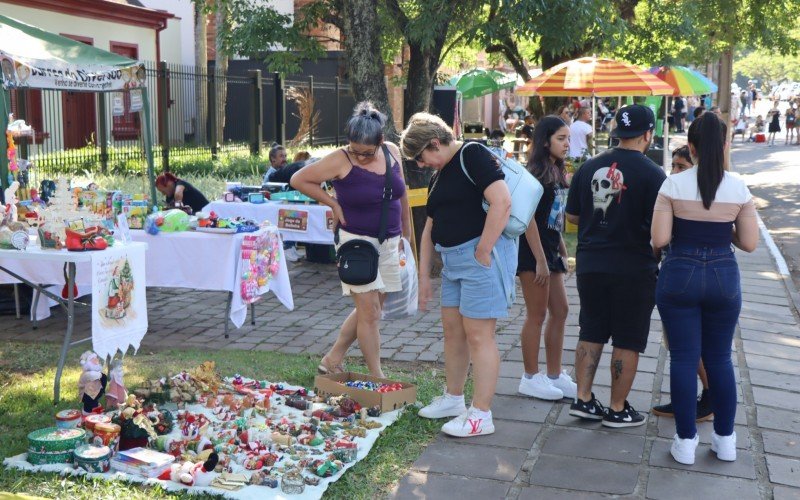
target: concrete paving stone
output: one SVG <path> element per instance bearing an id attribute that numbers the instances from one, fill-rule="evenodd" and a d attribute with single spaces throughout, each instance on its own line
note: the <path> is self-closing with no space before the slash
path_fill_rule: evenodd
<path id="1" fill-rule="evenodd" d="M 743 303 L 757 304 L 786 305 L 786 298 L 785 294 L 777 293 L 772 295 L 753 292 L 745 292 L 743 289 L 742 297 Z"/>
<path id="2" fill-rule="evenodd" d="M 785 331 L 781 334 L 777 334 L 745 329 L 741 329 L 741 335 L 742 339 L 763 342 L 792 347 L 800 347 L 800 331 L 791 333 Z"/>
<path id="3" fill-rule="evenodd" d="M 796 411 L 789 411 L 765 407 L 756 407 L 757 423 L 762 428 L 772 429 L 800 434 L 800 414 Z"/>
<path id="4" fill-rule="evenodd" d="M 402 479 L 394 490 L 390 493 L 389 498 L 400 500 L 417 500 L 428 499 L 433 500 L 443 498 L 478 498 L 490 500 L 495 499 L 504 499 L 510 487 L 509 483 L 489 480 L 447 475 L 429 474 L 412 471 Z"/>
<path id="5" fill-rule="evenodd" d="M 413 361 L 417 359 L 417 353 L 400 352 L 395 354 L 392 358 L 393 360 L 400 361 Z"/>
<path id="6" fill-rule="evenodd" d="M 716 454 L 711 451 L 708 445 L 701 444 L 696 451 L 696 460 L 694 465 L 684 465 L 675 461 L 669 452 L 672 440 L 656 440 L 653 445 L 650 456 L 649 464 L 653 466 L 709 473 L 723 476 L 755 479 L 756 474 L 752 455 L 749 450 L 738 450 L 736 462 L 726 462 L 716 458 Z"/>
<path id="7" fill-rule="evenodd" d="M 800 435 L 768 430 L 763 430 L 762 434 L 764 445 L 764 449 L 766 453 L 800 458 Z"/>
<path id="8" fill-rule="evenodd" d="M 659 438 L 672 439 L 676 432 L 674 419 L 669 417 L 663 417 L 657 416 L 657 434 Z M 736 433 L 737 440 L 736 447 L 743 449 L 749 449 L 751 445 L 749 429 L 746 425 L 735 425 L 734 429 Z M 713 431 L 713 421 L 697 422 L 697 432 L 700 439 L 700 443 L 710 445 L 711 435 Z"/>
<path id="9" fill-rule="evenodd" d="M 765 321 L 764 318 L 755 319 L 740 317 L 739 322 L 740 328 L 771 333 L 782 333 L 788 330 L 796 330 L 794 329 L 782 324 L 774 324 L 768 321 Z"/>
<path id="10" fill-rule="evenodd" d="M 654 500 L 670 500 L 680 498 L 723 498 L 756 499 L 761 497 L 757 482 L 742 479 L 726 478 L 693 472 L 657 469 L 652 469 L 649 474 L 646 491 L 646 498 Z"/>
<path id="11" fill-rule="evenodd" d="M 638 466 L 634 465 L 602 460 L 597 460 L 541 454 L 532 470 L 530 484 L 535 485 L 619 495 L 633 493 L 638 480 Z"/>
<path id="12" fill-rule="evenodd" d="M 797 320 L 791 315 L 784 315 L 776 314 L 768 317 L 770 323 L 776 324 L 787 325 L 793 327 L 797 326 Z M 765 313 L 757 310 L 747 310 L 743 309 L 740 314 L 740 318 L 748 318 L 758 320 L 765 320 L 766 318 Z"/>
<path id="13" fill-rule="evenodd" d="M 460 444 L 441 438 L 426 448 L 412 466 L 413 471 L 429 472 L 458 475 L 473 478 L 493 479 L 503 481 L 512 481 L 517 475 L 523 463 L 527 457 L 527 451 L 519 449 L 503 448 L 492 448 L 492 453 L 488 455 L 486 446 L 467 444 Z"/>
<path id="14" fill-rule="evenodd" d="M 575 355 L 574 350 L 563 349 L 562 354 L 562 364 L 574 364 L 575 359 Z M 540 370 L 545 369 L 546 359 L 546 353 L 544 349 L 540 349 L 538 360 L 540 366 Z M 518 361 L 522 361 L 521 354 Z M 515 347 L 515 351 L 517 350 Z"/>
<path id="15" fill-rule="evenodd" d="M 502 361 L 500 365 L 499 376 L 504 377 L 517 378 L 521 377 L 524 371 L 524 366 L 522 362 L 514 361 Z"/>
<path id="16" fill-rule="evenodd" d="M 594 431 L 570 429 L 554 429 L 547 434 L 545 443 L 542 448 L 542 453 L 574 457 L 590 458 L 613 461 L 639 464 L 642 460 L 645 441 L 644 436 L 627 435 L 614 432 Z"/>
<path id="17" fill-rule="evenodd" d="M 800 393 L 796 393 L 760 387 L 753 387 L 754 402 L 758 405 L 770 406 L 790 410 L 796 410 L 800 409 Z M 800 390 L 800 387 L 794 387 L 795 390 Z"/>
<path id="18" fill-rule="evenodd" d="M 592 492 L 560 489 L 537 486 L 527 486 L 522 488 L 518 498 L 521 500 L 544 499 L 551 500 L 601 500 L 610 498 L 606 495 Z M 636 497 L 630 496 L 618 496 L 616 495 L 612 498 L 619 499 L 628 499 L 632 500 Z"/>
<path id="19" fill-rule="evenodd" d="M 800 375 L 791 375 L 759 370 L 751 369 L 749 373 L 751 382 L 755 386 L 759 386 L 788 391 L 800 391 Z"/>
<path id="20" fill-rule="evenodd" d="M 771 319 L 777 316 L 793 318 L 793 314 L 792 310 L 788 304 L 788 302 L 778 305 L 763 304 L 743 302 L 742 311 L 762 312 L 762 317 Z"/>
<path id="21" fill-rule="evenodd" d="M 507 361 L 516 361 L 520 362 L 523 361 L 522 351 L 518 348 L 514 348 L 506 353 L 502 360 Z"/>
<path id="22" fill-rule="evenodd" d="M 496 388 L 496 394 L 501 395 L 519 395 L 518 390 L 520 379 L 519 377 L 499 377 L 498 382 Z"/>
<path id="23" fill-rule="evenodd" d="M 406 345 L 401 348 L 401 352 L 406 353 L 419 353 L 425 351 L 427 347 L 426 345 L 412 345 L 408 344 L 410 345 Z"/>
<path id="24" fill-rule="evenodd" d="M 743 340 L 744 353 L 748 354 L 752 354 L 768 356 L 785 359 L 794 360 L 800 360 L 800 347 L 794 347 L 783 345 L 779 345 L 771 343 Z"/>
<path id="25" fill-rule="evenodd" d="M 644 436 L 647 431 L 647 424 L 635 427 L 619 428 L 612 429 L 607 427 L 602 426 L 600 421 L 591 421 L 568 415 L 570 404 L 564 403 L 557 417 L 555 424 L 562 427 L 571 429 L 582 429 L 600 431 L 623 434 L 628 434 L 640 436 Z"/>
<path id="26" fill-rule="evenodd" d="M 766 454 L 767 467 L 769 472 L 770 481 L 777 483 L 795 487 L 800 487 L 800 460 L 772 455 Z"/>
<path id="27" fill-rule="evenodd" d="M 800 499 L 800 488 L 796 488 L 784 486 L 775 486 L 773 489 L 773 500 L 796 500 Z"/>
<path id="28" fill-rule="evenodd" d="M 492 408 L 493 418 L 498 419 L 541 423 L 545 421 L 555 403 L 536 399 L 524 396 L 512 396 L 498 395 L 493 399 Z"/>
<path id="29" fill-rule="evenodd" d="M 493 410 L 493 420 L 495 427 L 495 433 L 489 435 L 473 437 L 469 438 L 468 444 L 473 445 L 492 446 L 506 448 L 518 448 L 524 450 L 528 450 L 532 447 L 535 440 L 541 430 L 541 425 L 536 423 L 515 421 L 511 420 L 503 420 L 496 418 Z M 444 435 L 441 438 L 446 442 L 461 444 L 465 443 L 464 438 L 456 438 Z M 484 448 L 485 453 L 495 450 L 492 448 Z"/>
<path id="30" fill-rule="evenodd" d="M 444 358 L 440 353 L 430 352 L 423 352 L 418 355 L 417 361 L 434 362 L 440 362 L 438 361 L 444 362 Z"/>
<path id="31" fill-rule="evenodd" d="M 746 354 L 746 358 L 749 369 L 757 369 L 789 374 L 794 375 L 800 375 L 800 361 L 794 361 L 753 354 Z"/>

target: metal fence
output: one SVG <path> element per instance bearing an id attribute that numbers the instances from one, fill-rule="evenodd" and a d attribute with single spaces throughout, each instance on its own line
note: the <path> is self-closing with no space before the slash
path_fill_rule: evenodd
<path id="1" fill-rule="evenodd" d="M 264 144 L 273 143 L 315 146 L 340 143 L 342 130 L 354 104 L 350 86 L 336 79 L 282 79 L 276 74 L 251 71 L 248 76 L 227 75 L 215 70 L 173 64 L 145 62 L 154 140 L 153 150 L 157 171 L 168 170 L 173 162 L 208 162 L 225 154 L 259 155 Z M 34 161 L 33 181 L 63 175 L 106 173 L 140 175 L 145 172 L 142 113 L 129 113 L 130 97 L 128 93 L 89 93 L 26 89 L 16 89 L 11 92 L 11 108 L 17 119 L 23 119 L 34 128 L 35 136 L 18 139 L 20 157 Z M 313 103 L 304 107 L 292 95 Z"/>

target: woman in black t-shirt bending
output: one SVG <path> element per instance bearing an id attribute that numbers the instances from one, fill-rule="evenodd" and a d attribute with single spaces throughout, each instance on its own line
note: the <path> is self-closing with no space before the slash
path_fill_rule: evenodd
<path id="1" fill-rule="evenodd" d="M 561 370 L 564 331 L 568 310 L 568 304 L 563 275 L 567 272 L 567 253 L 565 244 L 561 236 L 564 224 L 567 186 L 564 159 L 569 150 L 569 128 L 560 117 L 551 115 L 543 118 L 534 129 L 534 149 L 527 166 L 531 172 L 542 184 L 544 192 L 534 216 L 535 224 L 531 224 L 520 242 L 517 273 L 520 279 L 526 307 L 526 318 L 521 331 L 524 372 L 519 385 L 519 393 L 546 400 L 556 400 L 575 397 L 577 386 L 569 376 Z M 543 326 L 549 310 L 549 317 L 544 331 L 547 366 L 546 372 L 539 372 L 538 358 Z"/>
<path id="2" fill-rule="evenodd" d="M 168 208 L 181 207 L 190 207 L 193 213 L 201 211 L 209 202 L 205 196 L 196 188 L 188 182 L 180 179 L 171 173 L 162 173 L 156 180 L 156 187 L 166 198 L 166 203 Z"/>
<path id="3" fill-rule="evenodd" d="M 440 253 L 443 263 L 441 297 L 441 307 L 447 388 L 446 393 L 418 412 L 424 418 L 456 417 L 442 426 L 443 433 L 458 437 L 469 437 L 494 433 L 494 427 L 490 410 L 499 372 L 499 354 L 494 336 L 497 318 L 506 317 L 514 298 L 514 275 L 516 268 L 516 241 L 501 234 L 509 219 L 511 197 L 495 156 L 481 144 L 456 142 L 451 130 L 441 118 L 425 113 L 419 113 L 412 116 L 401 140 L 401 150 L 406 158 L 413 158 L 418 165 L 432 168 L 437 171 L 430 184 L 426 208 L 428 217 L 421 238 L 419 272 L 419 307 L 424 310 L 432 292 L 430 274 L 434 247 Z M 464 401 L 463 391 L 471 359 L 473 368 L 474 394 L 472 406 L 467 410 Z M 484 197 L 490 206 L 485 212 L 482 204 Z"/>

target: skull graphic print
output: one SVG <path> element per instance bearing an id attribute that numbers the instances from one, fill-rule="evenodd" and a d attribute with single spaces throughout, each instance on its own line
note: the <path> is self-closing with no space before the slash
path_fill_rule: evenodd
<path id="1" fill-rule="evenodd" d="M 616 197 L 617 203 L 621 202 L 623 191 L 627 188 L 624 184 L 624 177 L 621 171 L 617 169 L 617 163 L 612 163 L 611 167 L 604 167 L 597 170 L 592 177 L 591 185 L 593 198 L 593 204 L 595 211 L 600 210 L 603 212 L 603 219 L 605 219 L 607 214 L 608 208 Z"/>

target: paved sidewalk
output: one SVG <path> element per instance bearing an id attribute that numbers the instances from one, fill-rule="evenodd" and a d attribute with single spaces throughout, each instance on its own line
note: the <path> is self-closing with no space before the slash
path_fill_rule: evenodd
<path id="1" fill-rule="evenodd" d="M 606 495 L 619 495 L 625 498 L 772 498 L 781 499 L 800 498 L 800 416 L 800 328 L 789 304 L 783 283 L 765 246 L 750 255 L 738 253 L 742 276 L 744 303 L 735 345 L 734 362 L 740 384 L 736 428 L 739 452 L 736 463 L 719 462 L 709 448 L 711 422 L 699 425 L 701 440 L 696 464 L 691 467 L 676 464 L 668 453 L 675 427 L 672 419 L 651 416 L 644 427 L 608 431 L 598 424 L 583 422 L 568 415 L 569 401 L 550 403 L 516 395 L 516 389 L 522 369 L 520 348 L 514 346 L 503 357 L 498 395 L 493 408 L 497 432 L 492 436 L 463 440 L 441 436 L 425 450 L 395 491 L 396 498 L 602 498 Z M 650 336 L 629 401 L 640 411 L 669 398 L 669 369 L 666 349 L 661 346 L 660 322 L 654 312 Z M 605 404 L 610 396 L 609 350 L 605 351 L 596 379 L 595 393 Z M 574 320 L 568 322 L 564 362 L 572 365 L 578 330 Z M 572 319 L 578 308 L 573 278 L 568 287 Z"/>

